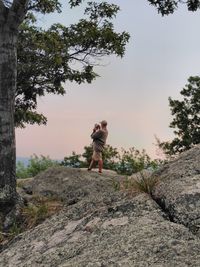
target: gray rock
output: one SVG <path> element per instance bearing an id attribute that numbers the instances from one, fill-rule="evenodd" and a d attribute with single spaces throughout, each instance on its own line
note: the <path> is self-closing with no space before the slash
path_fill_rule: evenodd
<path id="1" fill-rule="evenodd" d="M 102 175 L 84 170 L 77 170 L 65 168 L 55 168 L 49 170 L 38 176 L 31 184 L 34 194 L 39 194 L 62 197 L 65 204 L 64 209 L 58 214 L 45 221 L 33 229 L 19 235 L 0 255 L 0 267 L 104 267 L 146 267 L 150 266 L 155 267 L 184 267 L 189 266 L 196 267 L 200 267 L 200 239 L 182 224 L 171 222 L 156 202 L 148 194 L 132 195 L 128 195 L 123 192 L 115 191 L 114 183 L 121 178 L 115 173 L 106 172 Z M 191 209 L 196 207 L 196 203 L 192 203 Z"/>
<path id="2" fill-rule="evenodd" d="M 186 152 L 181 154 L 181 156 L 169 163 L 164 166 L 157 174 L 161 180 L 159 184 L 153 192 L 153 197 L 166 212 L 171 220 L 178 223 L 183 224 L 195 233 L 200 235 L 200 172 L 200 147 L 199 145 Z"/>
<path id="3" fill-rule="evenodd" d="M 48 220 L 34 229 L 25 233 L 20 236 L 20 240 L 12 243 L 9 248 L 1 253 L 0 262 L 0 266 L 15 266 L 26 267 L 31 266 L 52 267 L 56 266 L 63 267 L 106 266 L 194 266 L 199 266 L 200 260 L 200 242 L 188 229 L 181 225 L 170 222 L 163 217 L 163 213 L 154 201 L 144 194 L 137 196 L 132 199 L 119 200 L 111 206 L 100 206 L 95 208 L 89 205 L 89 200 L 75 204 L 75 205 L 65 209 L 59 214 Z M 83 205 L 88 207 L 80 214 L 80 210 Z"/>
<path id="4" fill-rule="evenodd" d="M 85 169 L 76 169 L 64 167 L 58 167 L 56 168 L 50 168 L 37 176 L 25 184 L 24 187 L 29 188 L 33 195 L 41 195 L 54 198 L 59 198 L 63 200 L 66 204 L 71 205 L 75 204 L 82 199 L 89 197 L 89 195 L 97 195 L 101 192 L 108 192 L 113 191 L 113 184 L 114 178 L 116 181 L 116 173 L 109 171 L 105 171 L 103 176 L 94 171 L 89 172 Z"/>

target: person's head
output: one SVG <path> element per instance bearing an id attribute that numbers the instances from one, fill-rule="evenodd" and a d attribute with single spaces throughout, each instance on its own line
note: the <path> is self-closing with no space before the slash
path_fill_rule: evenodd
<path id="1" fill-rule="evenodd" d="M 106 120 L 102 120 L 100 123 L 102 128 L 106 128 L 107 126 L 107 121 Z"/>

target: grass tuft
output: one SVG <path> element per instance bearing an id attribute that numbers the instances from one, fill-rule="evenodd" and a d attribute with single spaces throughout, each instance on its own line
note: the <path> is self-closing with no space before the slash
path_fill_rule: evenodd
<path id="1" fill-rule="evenodd" d="M 47 218 L 51 217 L 54 214 L 61 210 L 63 206 L 63 202 L 61 199 L 54 197 L 45 197 L 37 195 L 32 195 L 31 201 L 30 199 L 26 207 L 22 208 L 21 212 L 21 216 L 13 224 L 7 232 L 3 232 L 3 226 L 1 221 L 0 224 L 0 248 L 7 244 L 10 241 L 16 236 L 25 231 L 36 226 L 41 223 Z"/>
<path id="2" fill-rule="evenodd" d="M 59 199 L 46 197 L 34 195 L 32 199 L 32 202 L 28 204 L 28 206 L 23 209 L 22 214 L 24 218 L 24 223 L 28 229 L 33 227 L 37 225 L 43 221 L 47 218 L 56 213 L 63 207 L 63 203 Z"/>
<path id="3" fill-rule="evenodd" d="M 154 188 L 158 183 L 159 182 L 159 178 L 157 177 L 158 176 L 145 174 L 141 172 L 140 171 L 139 176 L 138 176 L 134 179 L 133 180 L 132 185 L 135 189 L 136 191 L 141 192 L 143 192 L 152 195 L 152 192 Z"/>
<path id="4" fill-rule="evenodd" d="M 137 194 L 142 192 L 151 195 L 154 188 L 159 182 L 159 178 L 157 176 L 148 174 L 146 173 L 140 172 L 138 173 L 132 177 L 127 177 L 121 181 L 114 181 L 113 179 L 113 186 L 115 191 L 127 191 L 134 194 Z"/>

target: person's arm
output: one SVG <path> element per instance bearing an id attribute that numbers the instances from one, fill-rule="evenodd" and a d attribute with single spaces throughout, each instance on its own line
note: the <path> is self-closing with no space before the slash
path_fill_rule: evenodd
<path id="1" fill-rule="evenodd" d="M 102 137 L 102 131 L 100 130 L 96 131 L 95 132 L 93 131 L 92 135 L 91 133 L 91 137 L 94 141 L 94 139 L 98 139 Z"/>

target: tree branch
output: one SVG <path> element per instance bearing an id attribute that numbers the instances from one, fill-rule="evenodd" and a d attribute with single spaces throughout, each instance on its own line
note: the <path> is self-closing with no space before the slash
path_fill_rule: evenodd
<path id="1" fill-rule="evenodd" d="M 75 52 L 69 55 L 71 57 L 75 56 L 76 55 L 80 54 L 87 51 L 89 49 L 87 48 L 83 48 L 83 49 L 75 51 Z"/>
<path id="2" fill-rule="evenodd" d="M 84 66 L 85 65 L 100 66 L 94 61 L 93 63 L 90 59 L 96 58 L 94 59 L 99 59 L 107 55 L 108 53 L 105 51 L 96 52 L 99 50 L 97 48 L 97 50 L 93 48 L 84 48 L 86 49 L 78 50 L 76 51 L 71 54 L 69 54 L 69 60 L 73 60 L 81 62 Z"/>

